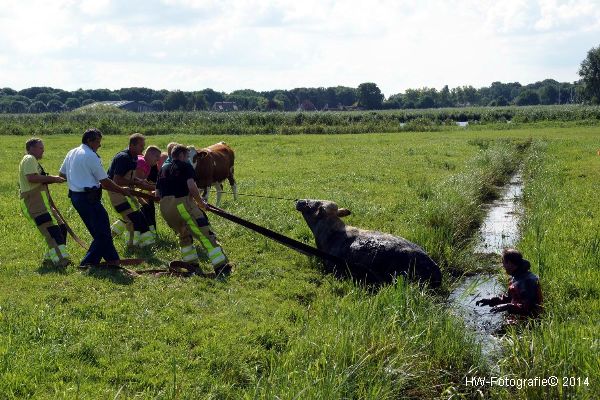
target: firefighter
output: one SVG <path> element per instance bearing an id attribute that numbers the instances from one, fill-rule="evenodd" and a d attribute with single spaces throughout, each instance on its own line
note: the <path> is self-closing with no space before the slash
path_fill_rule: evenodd
<path id="1" fill-rule="evenodd" d="M 121 193 L 109 192 L 109 196 L 111 203 L 116 211 L 120 214 L 121 218 L 111 226 L 113 236 L 117 236 L 129 231 L 128 245 L 143 247 L 151 245 L 155 242 L 155 234 L 151 231 L 148 223 L 143 213 L 142 213 L 140 204 L 136 198 L 132 196 L 125 196 Z M 125 186 L 131 189 L 138 187 L 144 190 L 154 191 L 155 187 L 144 180 L 140 179 L 135 176 L 135 172 L 137 167 L 138 155 L 142 154 L 145 144 L 145 138 L 142 134 L 136 133 L 130 136 L 128 148 L 116 154 L 113 159 L 107 172 L 108 177 L 120 186 Z"/>
<path id="2" fill-rule="evenodd" d="M 19 169 L 19 178 L 21 207 L 25 216 L 34 223 L 42 235 L 48 248 L 44 256 L 44 261 L 49 261 L 59 267 L 66 267 L 70 262 L 69 255 L 66 248 L 66 238 L 67 228 L 52 207 L 47 184 L 62 183 L 67 180 L 59 176 L 51 176 L 46 173 L 39 162 L 44 152 L 44 145 L 42 140 L 38 138 L 32 138 L 26 142 L 25 148 L 27 153 L 20 162 Z"/>
<path id="3" fill-rule="evenodd" d="M 138 155 L 137 166 L 135 174 L 136 177 L 149 183 L 152 185 L 156 184 L 158 177 L 158 169 L 159 171 L 158 163 L 161 156 L 161 150 L 155 146 L 150 146 L 145 150 L 143 155 Z M 145 217 L 151 231 L 156 235 L 156 215 L 154 201 L 140 201 L 144 204 L 141 205 L 141 210 Z"/>
<path id="4" fill-rule="evenodd" d="M 163 165 L 158 178 L 156 193 L 160 198 L 160 212 L 167 223 L 179 236 L 182 259 L 190 265 L 192 271 L 200 273 L 198 262 L 199 258 L 193 242 L 194 238 L 198 240 L 207 253 L 217 276 L 231 273 L 232 267 L 217 240 L 216 236 L 211 229 L 208 219 L 204 211 L 207 205 L 201 196 L 194 180 L 194 169 L 187 161 L 188 157 L 188 149 L 181 145 L 176 145 L 171 152 L 172 163 Z"/>

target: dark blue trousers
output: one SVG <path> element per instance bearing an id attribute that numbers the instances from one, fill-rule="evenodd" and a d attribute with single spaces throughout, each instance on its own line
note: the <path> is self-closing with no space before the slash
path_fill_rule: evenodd
<path id="1" fill-rule="evenodd" d="M 72 204 L 79 214 L 85 224 L 93 239 L 89 249 L 82 261 L 79 265 L 92 264 L 98 264 L 103 258 L 107 261 L 119 260 L 119 256 L 116 250 L 113 242 L 108 214 L 100 200 L 90 200 L 87 193 L 83 192 L 70 192 L 70 196 Z"/>

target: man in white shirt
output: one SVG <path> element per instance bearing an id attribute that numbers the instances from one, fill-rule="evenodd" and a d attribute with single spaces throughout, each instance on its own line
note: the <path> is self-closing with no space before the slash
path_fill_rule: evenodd
<path id="1" fill-rule="evenodd" d="M 101 145 L 102 133 L 96 129 L 88 129 L 82 136 L 82 145 L 69 151 L 60 168 L 60 176 L 67 179 L 69 190 L 69 198 L 88 229 L 93 239 L 89 249 L 80 264 L 81 267 L 92 265 L 98 265 L 103 258 L 108 264 L 118 265 L 120 259 L 113 242 L 110 227 L 108 215 L 101 201 L 102 195 L 102 188 L 121 193 L 127 196 L 131 194 L 128 188 L 122 188 L 109 179 L 101 163 L 100 156 L 96 153 Z"/>

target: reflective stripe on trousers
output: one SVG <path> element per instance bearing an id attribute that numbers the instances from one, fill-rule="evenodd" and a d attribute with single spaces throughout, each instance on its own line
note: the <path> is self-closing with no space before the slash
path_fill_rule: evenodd
<path id="1" fill-rule="evenodd" d="M 177 206 L 178 211 L 181 216 L 185 221 L 190 230 L 193 232 L 195 237 L 199 239 L 202 245 L 208 253 L 210 261 L 213 266 L 217 266 L 224 262 L 226 258 L 220 246 L 213 246 L 209 239 L 204 235 L 196 224 L 192 217 L 187 210 L 184 203 L 178 203 Z"/>

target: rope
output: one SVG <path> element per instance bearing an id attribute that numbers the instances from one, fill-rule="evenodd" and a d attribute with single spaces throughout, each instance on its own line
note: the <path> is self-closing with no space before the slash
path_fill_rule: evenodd
<path id="1" fill-rule="evenodd" d="M 345 260 L 341 258 L 322 251 L 318 249 L 301 242 L 278 233 L 243 219 L 214 206 L 208 204 L 207 210 L 233 222 L 243 226 L 272 239 L 294 250 L 304 254 L 316 256 L 324 260 L 330 261 L 340 265 L 346 265 Z"/>
<path id="2" fill-rule="evenodd" d="M 281 197 L 268 196 L 264 195 L 250 194 L 240 193 L 236 193 L 236 195 L 244 196 L 257 197 L 273 199 L 291 201 L 298 201 L 298 199 L 287 198 Z M 220 193 L 233 194 L 235 194 L 233 192 L 223 191 Z M 216 189 L 215 192 L 216 194 Z"/>

